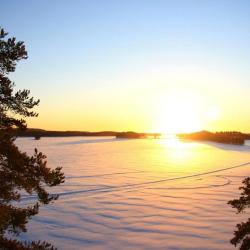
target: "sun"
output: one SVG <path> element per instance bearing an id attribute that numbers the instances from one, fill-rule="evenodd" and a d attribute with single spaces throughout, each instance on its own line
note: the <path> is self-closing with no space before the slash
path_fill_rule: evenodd
<path id="1" fill-rule="evenodd" d="M 155 122 L 155 126 L 156 130 L 162 132 L 160 133 L 168 134 L 183 133 L 197 131 L 202 129 L 203 125 L 202 112 L 201 113 L 202 105 L 202 100 L 200 96 L 194 93 L 187 91 L 183 92 L 179 91 L 174 91 L 176 92 L 172 92 L 165 96 L 161 96 L 157 101 L 157 105 L 155 115 L 156 117 Z"/>

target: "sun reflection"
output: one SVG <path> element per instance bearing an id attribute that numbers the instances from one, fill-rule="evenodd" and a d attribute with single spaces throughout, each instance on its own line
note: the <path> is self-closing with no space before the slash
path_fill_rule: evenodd
<path id="1" fill-rule="evenodd" d="M 159 140 L 161 141 L 160 143 L 165 146 L 167 151 L 166 151 L 168 155 L 172 160 L 185 161 L 190 160 L 190 158 L 194 153 L 194 144 L 190 143 L 186 143 L 180 140 L 174 135 L 171 137 L 169 137 L 165 139 Z"/>

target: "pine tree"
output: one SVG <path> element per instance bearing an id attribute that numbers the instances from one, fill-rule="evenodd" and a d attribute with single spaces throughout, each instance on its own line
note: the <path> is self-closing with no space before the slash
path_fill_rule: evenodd
<path id="1" fill-rule="evenodd" d="M 14 239 L 13 236 L 17 236 L 21 232 L 25 232 L 27 223 L 30 218 L 38 213 L 40 204 L 47 204 L 58 198 L 58 196 L 49 194 L 46 190 L 50 187 L 58 185 L 64 182 L 64 175 L 61 171 L 61 167 L 51 169 L 47 167 L 46 156 L 35 149 L 33 155 L 29 156 L 25 153 L 21 152 L 15 144 L 15 134 L 17 130 L 26 129 L 26 124 L 25 117 L 34 117 L 38 115 L 32 109 L 39 104 L 39 100 L 35 100 L 30 94 L 30 90 L 24 90 L 14 91 L 14 83 L 8 78 L 8 74 L 15 71 L 17 62 L 23 59 L 27 59 L 27 53 L 24 43 L 16 40 L 15 38 L 7 38 L 8 34 L 0 27 L 0 250 L 27 249 L 56 249 L 48 243 L 39 241 L 37 242 L 22 242 Z M 37 199 L 32 206 L 23 207 L 18 205 L 22 197 L 24 191 L 29 194 L 37 194 Z"/>
<path id="2" fill-rule="evenodd" d="M 241 250 L 249 250 L 250 248 L 250 236 L 249 238 L 250 232 L 250 217 L 246 222 L 242 222 L 236 225 L 237 230 L 235 231 L 234 232 L 234 236 L 231 240 L 231 243 L 235 246 L 240 245 L 239 248 Z M 244 212 L 247 208 L 250 208 L 250 177 L 248 177 L 243 180 L 243 185 L 238 189 L 242 190 L 241 195 L 239 199 L 235 199 L 228 202 L 233 208 L 237 209 L 237 212 L 240 213 Z"/>

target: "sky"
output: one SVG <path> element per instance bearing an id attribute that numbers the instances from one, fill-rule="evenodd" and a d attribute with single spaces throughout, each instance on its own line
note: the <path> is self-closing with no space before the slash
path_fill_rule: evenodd
<path id="1" fill-rule="evenodd" d="M 204 129 L 213 131 L 232 130 L 250 132 L 250 14 L 250 1 L 212 0 L 182 0 L 161 0 L 116 0 L 112 1 L 106 0 L 48 0 L 38 1 L 0 0 L 1 10 L 1 26 L 12 36 L 25 42 L 29 57 L 27 60 L 19 62 L 16 71 L 9 76 L 16 83 L 16 89 L 30 89 L 33 96 L 42 100 L 38 108 L 39 117 L 27 119 L 29 127 L 53 130 L 68 130 L 97 131 L 106 130 L 127 131 L 186 132 Z"/>

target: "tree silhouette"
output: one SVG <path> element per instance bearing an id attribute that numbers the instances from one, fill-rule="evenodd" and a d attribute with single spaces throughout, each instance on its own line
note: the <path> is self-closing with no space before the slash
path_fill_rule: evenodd
<path id="1" fill-rule="evenodd" d="M 231 239 L 231 243 L 236 246 L 239 244 L 241 244 L 239 248 L 241 250 L 249 250 L 250 248 L 250 236 L 249 238 L 250 232 L 250 218 L 245 222 L 241 222 L 241 223 L 236 225 L 237 230 L 235 231 L 234 232 L 234 237 Z M 242 190 L 241 195 L 239 199 L 235 199 L 228 202 L 232 207 L 237 209 L 237 213 L 241 213 L 243 212 L 248 208 L 250 208 L 250 177 L 243 179 L 243 185 L 238 189 Z"/>
<path id="2" fill-rule="evenodd" d="M 22 90 L 14 91 L 14 83 L 8 78 L 8 74 L 15 71 L 16 65 L 19 60 L 27 59 L 27 53 L 23 42 L 18 41 L 14 38 L 6 38 L 7 34 L 4 30 L 0 28 L 0 250 L 10 250 L 17 249 L 21 250 L 30 249 L 55 249 L 51 244 L 39 241 L 35 242 L 23 242 L 13 239 L 21 232 L 25 232 L 27 223 L 30 218 L 38 213 L 40 204 L 47 204 L 58 198 L 58 196 L 49 194 L 46 188 L 61 184 L 65 179 L 60 167 L 53 169 L 48 168 L 46 164 L 46 156 L 35 149 L 33 156 L 29 156 L 25 153 L 21 152 L 14 143 L 16 130 L 22 130 L 26 128 L 25 117 L 34 117 L 38 114 L 31 110 L 39 104 L 39 100 L 35 100 L 29 96 L 30 90 Z M 21 206 L 17 203 L 21 200 L 23 193 L 30 194 L 37 194 L 37 199 L 32 206 Z"/>

